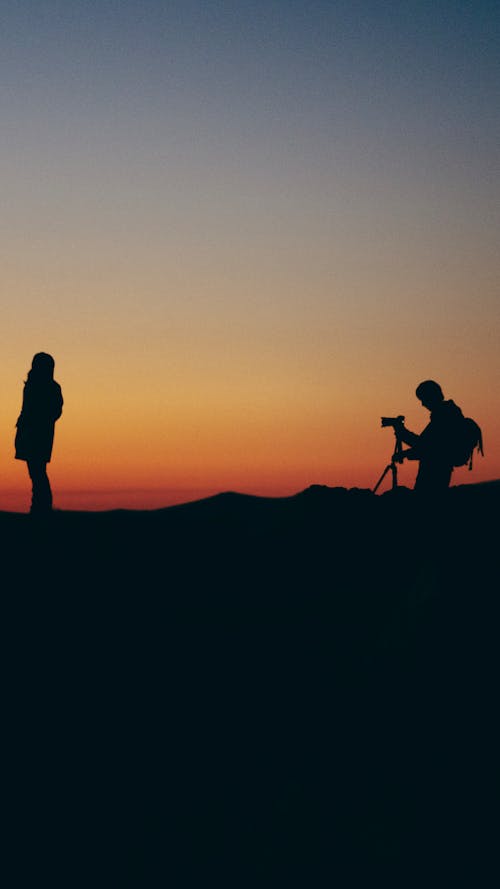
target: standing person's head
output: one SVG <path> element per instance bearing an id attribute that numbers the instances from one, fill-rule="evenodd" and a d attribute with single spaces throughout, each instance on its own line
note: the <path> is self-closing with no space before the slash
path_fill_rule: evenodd
<path id="1" fill-rule="evenodd" d="M 52 356 L 44 352 L 39 352 L 34 355 L 32 362 L 31 369 L 28 374 L 28 382 L 45 382 L 53 380 L 55 362 Z"/>
<path id="2" fill-rule="evenodd" d="M 416 390 L 416 395 L 424 407 L 431 411 L 437 407 L 443 402 L 444 398 L 442 390 L 439 384 L 432 380 L 428 380 L 419 384 Z"/>

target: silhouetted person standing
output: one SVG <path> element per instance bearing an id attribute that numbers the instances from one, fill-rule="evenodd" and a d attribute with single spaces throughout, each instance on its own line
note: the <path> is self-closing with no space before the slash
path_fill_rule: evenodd
<path id="1" fill-rule="evenodd" d="M 55 423 L 62 413 L 63 399 L 60 385 L 54 379 L 54 359 L 48 353 L 40 352 L 33 357 L 31 369 L 28 374 L 24 387 L 22 409 L 16 424 L 17 428 L 15 440 L 15 458 L 27 461 L 28 470 L 32 483 L 32 493 L 31 514 L 48 514 L 52 509 L 52 493 L 47 473 L 47 464 L 51 458 L 53 444 Z"/>
<path id="2" fill-rule="evenodd" d="M 440 385 L 434 381 L 428 380 L 419 384 L 416 390 L 416 394 L 423 406 L 430 411 L 430 422 L 419 435 L 408 430 L 403 423 L 397 428 L 397 435 L 403 443 L 410 445 L 410 449 L 394 455 L 394 459 L 399 462 L 405 458 L 419 461 L 419 468 L 414 488 L 415 492 L 427 494 L 438 494 L 449 487 L 453 469 L 452 444 L 457 422 L 463 416 L 460 408 L 451 400 L 445 400 Z"/>

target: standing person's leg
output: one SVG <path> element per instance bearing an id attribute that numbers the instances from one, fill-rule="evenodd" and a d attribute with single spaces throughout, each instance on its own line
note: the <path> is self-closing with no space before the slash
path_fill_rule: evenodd
<path id="1" fill-rule="evenodd" d="M 45 461 L 31 460 L 27 462 L 29 474 L 32 482 L 32 495 L 31 512 L 49 512 L 52 508 L 52 494 L 49 480 L 47 474 Z"/>

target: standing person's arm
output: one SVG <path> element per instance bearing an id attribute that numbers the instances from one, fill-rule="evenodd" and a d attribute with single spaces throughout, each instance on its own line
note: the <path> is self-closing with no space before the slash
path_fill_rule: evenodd
<path id="1" fill-rule="evenodd" d="M 54 422 L 60 417 L 62 413 L 63 403 L 62 391 L 59 385 L 55 384 L 56 388 L 54 391 L 54 395 L 52 405 L 52 418 Z"/>

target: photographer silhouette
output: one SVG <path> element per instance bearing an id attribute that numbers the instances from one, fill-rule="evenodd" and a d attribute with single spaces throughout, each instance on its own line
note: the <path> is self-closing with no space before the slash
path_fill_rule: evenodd
<path id="1" fill-rule="evenodd" d="M 415 492 L 432 495 L 441 493 L 449 487 L 453 468 L 452 444 L 457 424 L 463 415 L 459 407 L 451 400 L 445 400 L 440 385 L 433 380 L 426 380 L 417 386 L 416 395 L 424 407 L 430 411 L 430 421 L 421 433 L 417 434 L 407 429 L 402 421 L 397 424 L 397 439 L 410 446 L 407 450 L 397 449 L 393 456 L 393 461 L 400 464 L 406 459 L 419 461 L 419 468 L 414 488 Z"/>

